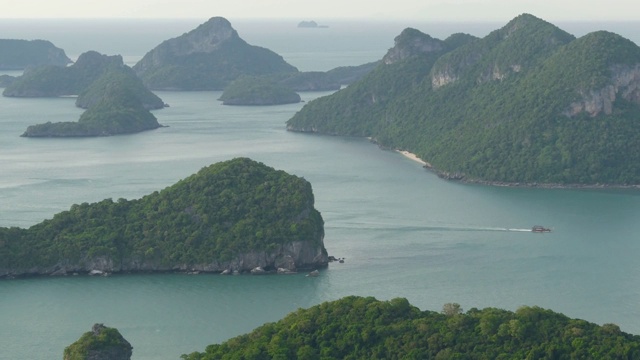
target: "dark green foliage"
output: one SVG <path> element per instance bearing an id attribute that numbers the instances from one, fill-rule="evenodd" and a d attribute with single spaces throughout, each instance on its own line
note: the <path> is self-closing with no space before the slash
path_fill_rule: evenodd
<path id="1" fill-rule="evenodd" d="M 54 46 L 51 42 L 43 40 L 32 40 L 32 41 L 12 39 L 0 39 L 0 70 L 18 70 L 36 66 L 49 65 L 54 65 L 63 67 L 72 62 L 66 55 L 63 50 Z"/>
<path id="2" fill-rule="evenodd" d="M 78 122 L 71 122 L 47 123 L 30 126 L 22 136 L 29 137 L 67 137 L 90 136 L 108 136 L 112 135 L 134 133 L 158 128 L 160 125 L 154 115 L 149 112 L 143 105 L 140 99 L 148 90 L 130 84 L 127 76 L 120 76 L 124 70 L 112 70 L 104 75 L 112 80 L 99 80 L 89 93 L 90 100 L 86 100 L 90 107 L 81 116 Z M 143 89 L 142 96 L 139 92 Z"/>
<path id="3" fill-rule="evenodd" d="M 623 98 L 622 91 L 617 95 L 610 112 L 601 111 L 596 115 L 585 112 L 570 114 L 571 104 L 582 101 L 614 84 L 614 77 L 640 64 L 640 48 L 628 40 L 609 32 L 596 32 L 578 39 L 546 22 L 525 13 L 484 38 L 474 40 L 464 36 L 452 36 L 444 44 L 460 44 L 457 48 L 439 55 L 437 59 L 414 57 L 380 67 L 360 81 L 333 95 L 310 102 L 286 124 L 290 130 L 370 137 L 385 147 L 409 150 L 427 161 L 443 176 L 476 181 L 523 183 L 600 184 L 640 184 L 640 106 L 634 97 Z"/>
<path id="4" fill-rule="evenodd" d="M 219 100 L 223 101 L 223 105 L 271 105 L 297 103 L 301 101 L 300 96 L 289 87 L 280 84 L 263 77 L 256 77 L 242 76 L 237 79 L 226 88 Z"/>
<path id="5" fill-rule="evenodd" d="M 387 301 L 351 296 L 337 301 L 324 303 L 307 309 L 301 309 L 274 323 L 265 324 L 248 334 L 237 337 L 218 345 L 209 345 L 203 353 L 195 352 L 181 357 L 186 360 L 256 359 L 541 359 L 640 359 L 640 337 L 621 332 L 617 326 L 610 324 L 599 326 L 536 307 L 523 307 L 514 312 L 491 308 L 482 310 L 472 309 L 465 314 L 457 313 L 446 315 L 428 311 L 422 311 L 410 305 L 405 298 Z"/>
<path id="6" fill-rule="evenodd" d="M 155 94 L 146 88 L 131 68 L 123 65 L 124 66 L 115 66 L 107 70 L 98 78 L 80 93 L 75 106 L 86 109 L 99 102 L 108 94 L 125 88 L 129 96 L 135 97 L 142 104 L 144 108 L 149 110 L 158 109 L 162 109 L 165 105 L 163 101 Z"/>
<path id="7" fill-rule="evenodd" d="M 270 250 L 281 244 L 297 241 L 309 241 L 321 247 L 324 233 L 322 216 L 313 208 L 314 200 L 311 186 L 306 180 L 274 169 L 246 158 L 239 158 L 205 167 L 195 174 L 159 192 L 155 192 L 138 200 L 105 200 L 92 204 L 73 205 L 70 210 L 59 213 L 52 218 L 25 230 L 16 228 L 0 228 L 0 273 L 21 273 L 35 267 L 43 268 L 85 263 L 100 257 L 112 260 L 116 269 L 171 269 L 185 266 L 230 260 L 233 256 L 250 251 Z"/>
<path id="8" fill-rule="evenodd" d="M 132 352 L 132 348 L 129 342 L 123 338 L 117 329 L 106 327 L 101 324 L 95 324 L 90 332 L 85 333 L 74 343 L 64 349 L 63 360 L 126 360 L 130 359 Z"/>

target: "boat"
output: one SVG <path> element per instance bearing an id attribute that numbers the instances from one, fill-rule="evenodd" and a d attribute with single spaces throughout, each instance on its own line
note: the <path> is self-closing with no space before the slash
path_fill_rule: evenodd
<path id="1" fill-rule="evenodd" d="M 538 233 L 551 232 L 551 229 L 547 228 L 544 227 L 539 225 L 536 225 L 532 227 L 531 231 L 535 233 Z"/>

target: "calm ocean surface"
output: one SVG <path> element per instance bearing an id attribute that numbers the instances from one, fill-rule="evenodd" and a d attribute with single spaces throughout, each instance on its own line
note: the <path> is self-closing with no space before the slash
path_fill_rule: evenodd
<path id="1" fill-rule="evenodd" d="M 382 150 L 363 139 L 317 136 L 285 132 L 284 124 L 303 104 L 268 107 L 226 107 L 217 102 L 220 92 L 157 92 L 171 107 L 155 112 L 159 122 L 169 127 L 134 135 L 81 139 L 27 139 L 18 136 L 33 123 L 77 120 L 82 110 L 73 107 L 74 99 L 15 99 L 0 97 L 0 226 L 28 227 L 78 203 L 121 198 L 134 199 L 170 185 L 210 164 L 244 155 L 311 181 L 317 205 L 325 220 L 325 245 L 331 255 L 347 258 L 344 264 L 333 264 L 317 278 L 306 278 L 304 274 L 288 276 L 137 275 L 96 278 L 85 277 L 41 278 L 0 281 L 0 359 L 61 359 L 63 350 L 97 321 L 116 328 L 133 344 L 135 360 L 178 359 L 180 354 L 203 350 L 207 344 L 220 342 L 299 309 L 352 294 L 387 299 L 403 297 L 422 309 L 439 311 L 445 302 L 459 302 L 464 309 L 494 307 L 514 310 L 523 305 L 536 305 L 596 323 L 617 323 L 623 331 L 640 334 L 640 191 L 520 189 L 466 185 L 443 181 L 398 153 Z M 330 29 L 295 29 L 295 23 L 233 22 L 234 26 L 249 43 L 271 48 L 301 70 L 325 70 L 342 65 L 355 65 L 379 59 L 393 43 L 393 38 L 407 25 L 441 38 L 460 30 L 482 36 L 502 24 L 388 24 L 327 23 Z M 174 22 L 40 22 L 0 21 L 3 38 L 47 38 L 66 50 L 72 58 L 91 48 L 108 54 L 121 54 L 131 64 L 164 39 L 177 36 L 203 22 L 197 20 Z M 595 29 L 609 29 L 638 42 L 639 24 L 580 24 L 559 24 L 578 36 Z M 525 232 L 535 223 L 554 228 L 550 235 Z M 302 93 L 305 102 L 328 93 Z"/>

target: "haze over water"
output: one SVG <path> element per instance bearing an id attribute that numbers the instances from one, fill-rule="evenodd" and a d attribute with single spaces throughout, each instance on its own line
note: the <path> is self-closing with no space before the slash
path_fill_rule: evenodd
<path id="1" fill-rule="evenodd" d="M 640 192 L 623 190 L 564 190 L 485 187 L 443 181 L 399 153 L 382 150 L 363 139 L 319 136 L 286 132 L 284 123 L 305 104 L 264 107 L 226 107 L 217 102 L 220 92 L 157 92 L 171 107 L 153 113 L 167 127 L 134 135 L 79 139 L 27 139 L 18 136 L 33 123 L 77 120 L 83 110 L 73 107 L 74 99 L 16 99 L 0 97 L 0 226 L 28 227 L 78 203 L 121 198 L 133 199 L 162 189 L 210 164 L 243 155 L 307 179 L 313 186 L 317 207 L 325 221 L 325 245 L 331 255 L 347 258 L 344 264 L 333 264 L 317 278 L 307 278 L 303 274 L 288 276 L 145 275 L 19 279 L 0 283 L 0 359 L 49 359 L 62 357 L 62 350 L 97 322 L 117 328 L 134 347 L 134 360 L 171 359 L 249 331 L 267 321 L 276 321 L 291 311 L 349 295 L 374 296 L 379 299 L 404 297 L 423 310 L 439 311 L 445 302 L 459 302 L 463 309 L 493 307 L 514 310 L 523 305 L 536 305 L 596 323 L 617 323 L 623 331 L 640 334 L 640 242 Z M 402 26 L 361 24 L 336 25 L 326 29 L 296 29 L 294 24 L 232 24 L 249 43 L 274 49 L 301 70 L 324 70 L 341 65 L 355 65 L 379 59 L 391 45 Z M 134 29 L 125 37 L 122 29 L 105 36 L 95 43 L 129 59 L 138 59 L 161 41 L 196 27 L 196 22 L 151 43 L 152 29 L 145 28 L 139 23 L 141 40 Z M 73 58 L 87 49 L 100 24 L 79 34 L 61 33 L 55 44 L 64 48 L 63 40 L 74 43 Z M 523 231 L 536 224 L 554 228 L 551 234 L 539 234 Z M 151 21 L 159 36 L 172 27 Z M 306 102 L 326 93 L 301 93 Z M 14 33 L 34 31 L 31 27 L 14 25 Z M 481 35 L 504 24 L 491 24 Z M 620 27 L 637 34 L 638 27 Z"/>

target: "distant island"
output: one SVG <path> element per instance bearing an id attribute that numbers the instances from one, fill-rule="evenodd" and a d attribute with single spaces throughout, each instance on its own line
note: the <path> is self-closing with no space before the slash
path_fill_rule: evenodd
<path id="1" fill-rule="evenodd" d="M 104 200 L 93 204 L 83 203 L 29 228 L 0 228 L 0 278 L 41 275 L 97 274 L 139 272 L 186 272 L 227 273 L 240 272 L 267 273 L 271 272 L 288 273 L 328 266 L 328 256 L 323 244 L 324 223 L 320 214 L 314 207 L 314 198 L 311 186 L 306 180 L 246 158 L 238 158 L 211 165 L 169 187 L 136 200 Z"/>
<path id="2" fill-rule="evenodd" d="M 272 74 L 298 72 L 296 68 L 285 61 L 281 56 L 270 50 L 261 47 L 250 45 L 240 38 L 227 19 L 220 17 L 213 17 L 193 30 L 178 37 L 164 41 L 145 55 L 133 68 L 148 88 L 156 90 L 221 90 L 238 77 L 242 75 L 254 76 Z"/>
<path id="3" fill-rule="evenodd" d="M 123 63 L 122 55 L 107 56 L 94 51 L 89 51 L 80 55 L 76 62 L 72 65 L 67 67 L 53 66 L 43 66 L 31 69 L 13 80 L 9 86 L 3 91 L 3 96 L 12 97 L 53 97 L 75 95 L 80 95 L 76 105 L 82 108 L 88 108 L 97 89 L 104 88 L 110 81 L 110 77 L 117 76 L 122 84 L 132 88 L 146 109 L 160 109 L 165 106 L 164 102 L 157 96 L 147 89 L 130 68 Z M 102 83 L 93 84 L 97 81 L 101 81 Z M 123 77 L 127 77 L 126 81 Z"/>
<path id="4" fill-rule="evenodd" d="M 337 135 L 369 137 L 382 147 L 410 152 L 421 158 L 440 176 L 446 179 L 498 185 L 555 186 L 639 186 L 640 182 L 640 82 L 640 48 L 630 40 L 606 31 L 593 32 L 578 39 L 548 22 L 524 13 L 481 39 L 467 34 L 455 34 L 442 41 L 410 28 L 403 31 L 377 67 L 358 81 L 332 95 L 311 101 L 287 122 L 287 130 Z"/>
<path id="5" fill-rule="evenodd" d="M 310 21 L 302 21 L 296 26 L 299 28 L 328 28 L 328 26 L 324 25 L 320 25 L 316 22 L 312 20 Z"/>
<path id="6" fill-rule="evenodd" d="M 270 80 L 265 77 L 261 78 L 251 77 L 241 77 L 232 82 L 224 91 L 219 100 L 223 101 L 223 105 L 247 105 L 258 106 L 297 103 L 301 101 L 300 96 L 290 88 L 286 86 Z"/>
<path id="7" fill-rule="evenodd" d="M 44 65 L 65 66 L 72 63 L 63 50 L 57 47 L 50 42 L 45 40 L 36 40 L 0 39 L 0 70 L 21 70 Z"/>
<path id="8" fill-rule="evenodd" d="M 165 41 L 147 53 L 133 68 L 147 87 L 156 90 L 225 90 L 227 86 L 240 77 L 261 78 L 284 85 L 295 91 L 320 91 L 337 90 L 343 85 L 347 85 L 360 78 L 373 69 L 375 63 L 337 68 L 327 72 L 302 72 L 288 63 L 279 55 L 268 49 L 247 44 L 238 34 L 227 19 L 215 16 L 188 33 Z M 278 93 L 271 96 L 279 99 Z"/>

